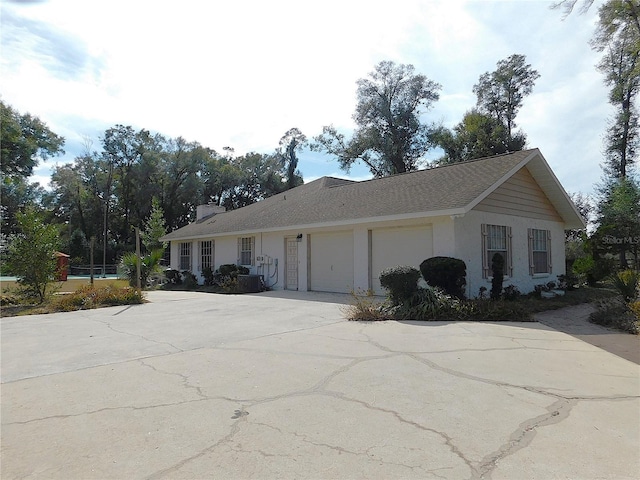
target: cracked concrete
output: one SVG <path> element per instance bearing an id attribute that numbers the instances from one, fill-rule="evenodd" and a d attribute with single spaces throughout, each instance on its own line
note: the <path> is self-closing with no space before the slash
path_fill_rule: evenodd
<path id="1" fill-rule="evenodd" d="M 640 370 L 638 365 L 540 323 L 429 323 L 405 322 L 355 323 L 343 321 L 339 310 L 346 296 L 279 292 L 256 295 L 223 296 L 181 292 L 151 292 L 150 303 L 125 310 L 119 307 L 83 312 L 2 319 L 2 385 L 1 478 L 152 478 L 414 478 L 473 479 L 556 478 L 636 478 L 640 467 Z"/>

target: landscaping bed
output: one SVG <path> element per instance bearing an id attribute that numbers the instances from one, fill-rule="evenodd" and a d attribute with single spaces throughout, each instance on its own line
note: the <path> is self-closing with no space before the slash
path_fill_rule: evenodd
<path id="1" fill-rule="evenodd" d="M 116 283 L 103 286 L 84 286 L 71 293 L 49 295 L 44 302 L 36 303 L 17 295 L 2 293 L 0 301 L 1 305 L 0 316 L 5 317 L 24 315 L 43 314 L 98 308 L 110 306 L 140 304 L 145 302 L 144 293 L 130 287 L 120 287 Z"/>

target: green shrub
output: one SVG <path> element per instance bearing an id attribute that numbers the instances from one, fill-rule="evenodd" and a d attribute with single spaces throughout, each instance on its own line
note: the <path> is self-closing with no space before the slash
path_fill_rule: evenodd
<path id="1" fill-rule="evenodd" d="M 636 272 L 632 270 L 625 270 L 611 276 L 611 279 L 613 286 L 623 298 L 624 302 L 628 304 L 638 296 L 638 289 L 640 285 L 640 272 Z"/>
<path id="2" fill-rule="evenodd" d="M 568 291 L 574 290 L 579 282 L 579 280 L 577 276 L 571 273 L 569 269 L 567 274 L 559 275 L 558 278 L 558 288 Z"/>
<path id="3" fill-rule="evenodd" d="M 181 274 L 182 282 L 181 282 L 185 289 L 193 289 L 197 288 L 198 284 L 196 276 L 191 272 L 186 270 L 181 272 Z"/>
<path id="4" fill-rule="evenodd" d="M 141 257 L 140 276 L 140 282 L 143 289 L 147 286 L 148 280 L 151 275 L 160 271 L 160 262 L 165 251 L 161 248 L 151 252 L 146 255 Z M 130 286 L 137 287 L 137 256 L 135 252 L 124 253 L 121 259 L 118 269 L 120 275 L 128 280 Z"/>
<path id="5" fill-rule="evenodd" d="M 504 287 L 502 295 L 503 299 L 507 301 L 514 301 L 518 299 L 521 295 L 521 293 L 517 286 L 513 285 L 509 285 L 506 287 Z"/>
<path id="6" fill-rule="evenodd" d="M 420 277 L 420 273 L 416 268 L 408 266 L 397 266 L 386 269 L 382 271 L 379 278 L 382 287 L 389 291 L 389 297 L 394 305 L 398 305 L 411 296 L 418 290 L 417 282 Z"/>
<path id="7" fill-rule="evenodd" d="M 442 320 L 465 320 L 468 314 L 468 310 L 464 302 L 457 299 L 446 294 L 439 289 L 430 287 L 428 288 L 418 288 L 411 296 L 407 298 L 393 310 L 394 315 L 397 319 L 404 320 L 419 320 L 423 321 Z"/>
<path id="8" fill-rule="evenodd" d="M 0 306 L 20 305 L 20 298 L 13 294 L 9 293 L 0 293 Z"/>
<path id="9" fill-rule="evenodd" d="M 51 306 L 54 311 L 72 311 L 86 309 L 91 309 L 106 306 L 138 304 L 143 303 L 144 299 L 142 293 L 133 288 L 129 287 L 122 288 L 112 285 L 101 287 L 88 285 L 79 289 L 72 293 L 59 296 L 53 300 Z"/>
<path id="10" fill-rule="evenodd" d="M 165 277 L 166 277 L 169 284 L 175 285 L 179 285 L 182 283 L 182 279 L 179 271 L 174 269 L 169 269 L 165 271 Z"/>
<path id="11" fill-rule="evenodd" d="M 636 334 L 640 333 L 640 321 L 635 313 L 627 304 L 617 297 L 616 299 L 602 300 L 597 302 L 597 310 L 590 315 L 589 320 L 592 322 L 603 326 L 615 328 L 629 333 Z"/>
<path id="12" fill-rule="evenodd" d="M 249 274 L 250 270 L 246 267 L 233 264 L 223 264 L 218 268 L 218 272 L 223 276 L 228 276 L 232 278 L 237 278 L 238 274 L 244 275 Z"/>
<path id="13" fill-rule="evenodd" d="M 465 298 L 466 274 L 466 263 L 462 260 L 450 257 L 433 257 L 423 261 L 420 265 L 420 272 L 427 283 L 432 286 L 440 288 L 446 293 L 460 299 Z"/>
<path id="14" fill-rule="evenodd" d="M 590 256 L 582 257 L 578 258 L 573 262 L 572 269 L 575 274 L 581 277 L 586 277 L 587 274 L 592 271 L 595 265 L 595 260 Z"/>
<path id="15" fill-rule="evenodd" d="M 57 264 L 55 255 L 60 243 L 59 239 L 60 235 L 57 226 L 46 221 L 42 214 L 30 205 L 23 212 L 16 212 L 16 222 L 20 233 L 11 237 L 6 254 L 7 269 L 17 276 L 22 295 L 31 296 L 38 299 L 39 303 L 43 303 L 50 292 L 48 287 L 54 282 L 57 272 Z"/>
<path id="16" fill-rule="evenodd" d="M 468 310 L 466 319 L 470 321 L 512 321 L 516 322 L 525 321 L 532 321 L 532 310 L 529 305 L 521 301 L 506 301 L 500 300 L 496 301 L 485 299 L 467 300 L 466 305 Z"/>
<path id="17" fill-rule="evenodd" d="M 575 273 L 589 285 L 593 286 L 600 281 L 611 275 L 615 267 L 615 259 L 608 257 L 600 257 L 595 259 L 590 256 L 576 259 L 573 265 L 573 272 Z"/>
<path id="18" fill-rule="evenodd" d="M 202 275 L 204 278 L 204 285 L 207 286 L 212 286 L 214 283 L 214 272 L 211 267 L 207 267 L 202 270 Z"/>
<path id="19" fill-rule="evenodd" d="M 499 253 L 495 253 L 491 259 L 492 279 L 492 286 L 490 294 L 490 299 L 496 300 L 500 298 L 502 293 L 503 288 L 504 270 L 504 260 L 503 256 Z"/>
<path id="20" fill-rule="evenodd" d="M 218 284 L 222 293 L 232 294 L 243 293 L 240 288 L 237 277 L 233 278 L 229 276 L 224 276 Z"/>

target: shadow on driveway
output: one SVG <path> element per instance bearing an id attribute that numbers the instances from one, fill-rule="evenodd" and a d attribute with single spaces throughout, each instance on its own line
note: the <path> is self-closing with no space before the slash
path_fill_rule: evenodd
<path id="1" fill-rule="evenodd" d="M 538 313 L 534 317 L 538 322 L 579 339 L 635 363 L 640 365 L 640 336 L 614 330 L 589 322 L 589 316 L 595 309 L 591 304 L 584 304 Z"/>

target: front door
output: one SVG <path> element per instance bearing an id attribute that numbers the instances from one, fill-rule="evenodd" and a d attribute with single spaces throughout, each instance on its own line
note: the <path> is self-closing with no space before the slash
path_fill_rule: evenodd
<path id="1" fill-rule="evenodd" d="M 288 290 L 298 290 L 298 240 L 294 237 L 286 238 L 286 252 L 285 281 L 285 288 Z"/>

